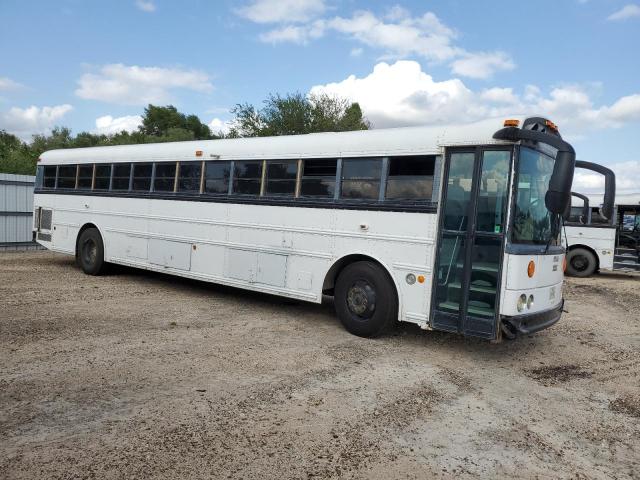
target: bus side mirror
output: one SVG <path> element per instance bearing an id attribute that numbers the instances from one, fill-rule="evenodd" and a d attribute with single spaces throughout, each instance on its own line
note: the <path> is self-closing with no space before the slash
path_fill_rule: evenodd
<path id="1" fill-rule="evenodd" d="M 552 175 L 549 182 L 549 188 L 545 197 L 545 204 L 548 210 L 552 213 L 562 215 L 570 204 L 571 198 L 571 190 L 573 179 L 575 164 L 575 151 L 559 150 L 557 154 Z"/>

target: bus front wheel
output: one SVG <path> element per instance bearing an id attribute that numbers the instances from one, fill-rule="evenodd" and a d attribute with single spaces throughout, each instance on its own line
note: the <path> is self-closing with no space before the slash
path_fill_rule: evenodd
<path id="1" fill-rule="evenodd" d="M 594 254 L 588 250 L 583 248 L 576 248 L 569 251 L 567 255 L 567 274 L 571 276 L 580 277 L 589 277 L 596 271 L 596 258 Z"/>
<path id="2" fill-rule="evenodd" d="M 96 228 L 88 228 L 81 233 L 78 242 L 77 260 L 84 273 L 91 275 L 100 275 L 104 270 L 104 248 L 103 241 L 99 232 Z"/>
<path id="3" fill-rule="evenodd" d="M 386 271 L 376 264 L 368 261 L 360 261 L 349 265 L 339 274 L 334 291 L 334 300 L 336 313 L 342 324 L 350 333 L 363 337 L 375 337 L 381 335 L 387 328 L 391 326 L 397 317 L 398 303 L 394 286 Z"/>

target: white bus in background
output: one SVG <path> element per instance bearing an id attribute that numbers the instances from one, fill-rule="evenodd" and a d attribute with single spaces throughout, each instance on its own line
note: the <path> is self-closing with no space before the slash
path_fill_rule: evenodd
<path id="1" fill-rule="evenodd" d="M 581 205 L 571 207 L 564 214 L 567 248 L 567 275 L 587 277 L 600 270 L 636 272 L 640 270 L 640 205 L 637 201 L 633 203 L 620 199 L 620 203 L 616 204 L 615 173 L 609 169 L 599 164 L 577 160 L 575 168 L 582 168 L 602 174 L 605 178 L 605 190 L 600 207 L 592 207 L 588 197 L 572 191 L 572 197 L 576 198 Z"/>
<path id="2" fill-rule="evenodd" d="M 497 119 L 462 126 L 418 127 L 366 131 L 45 151 L 38 163 L 34 228 L 37 241 L 49 249 L 73 255 L 85 273 L 96 275 L 110 262 L 319 303 L 325 294 L 333 295 L 337 316 L 351 333 L 376 337 L 396 320 L 414 323 L 425 329 L 436 329 L 495 340 L 540 330 L 554 324 L 561 317 L 564 250 L 560 241 L 560 216 L 568 204 L 575 160 L 573 148 L 563 140 L 551 121 L 538 117 L 501 123 Z"/>

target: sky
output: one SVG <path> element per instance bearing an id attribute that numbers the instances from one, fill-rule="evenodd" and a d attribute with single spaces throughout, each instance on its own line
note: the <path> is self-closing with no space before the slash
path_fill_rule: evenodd
<path id="1" fill-rule="evenodd" d="M 640 193 L 640 3 L 627 0 L 449 1 L 269 0 L 111 0 L 0 0 L 0 127 L 28 141 L 33 134 L 49 132 L 54 126 L 68 126 L 75 132 L 111 133 L 136 129 L 146 104 L 175 105 L 182 113 L 195 113 L 215 131 L 224 131 L 232 117 L 229 110 L 238 103 L 260 104 L 271 93 L 328 93 L 359 102 L 374 128 L 414 125 L 465 123 L 496 116 L 542 115 L 552 119 L 576 149 L 580 159 L 601 163 L 615 169 L 619 193 Z M 577 171 L 573 190 L 598 194 L 604 182 L 600 176 Z"/>

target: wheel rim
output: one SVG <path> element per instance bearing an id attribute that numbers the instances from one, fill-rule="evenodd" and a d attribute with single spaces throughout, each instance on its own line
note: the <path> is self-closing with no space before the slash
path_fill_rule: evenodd
<path id="1" fill-rule="evenodd" d="M 97 245 L 93 239 L 86 239 L 83 245 L 82 254 L 84 263 L 88 265 L 94 265 L 96 261 L 97 257 Z"/>
<path id="2" fill-rule="evenodd" d="M 374 287 L 368 282 L 364 280 L 356 280 L 347 291 L 347 307 L 351 313 L 361 319 L 367 319 L 372 317 L 375 311 L 376 305 L 376 293 Z"/>
<path id="3" fill-rule="evenodd" d="M 588 267 L 589 263 L 588 259 L 583 255 L 575 255 L 571 260 L 571 264 L 573 268 L 577 271 L 581 272 L 585 271 Z"/>

